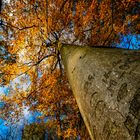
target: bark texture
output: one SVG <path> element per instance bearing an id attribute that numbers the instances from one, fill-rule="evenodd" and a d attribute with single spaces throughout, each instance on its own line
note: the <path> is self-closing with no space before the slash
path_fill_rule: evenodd
<path id="1" fill-rule="evenodd" d="M 79 108 L 92 140 L 140 140 L 140 52 L 114 48 L 100 48 L 82 47 L 76 46 L 64 45 L 61 50 L 61 53 L 66 72 L 72 89 L 75 97 L 77 101 Z"/>

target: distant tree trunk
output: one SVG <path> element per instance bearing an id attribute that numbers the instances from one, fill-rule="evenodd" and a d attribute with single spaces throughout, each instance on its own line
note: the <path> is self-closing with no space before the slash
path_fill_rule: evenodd
<path id="1" fill-rule="evenodd" d="M 27 125 L 26 124 L 22 133 L 22 140 L 45 140 L 45 136 L 46 130 L 45 124 L 40 124 L 32 123 L 34 124 Z"/>
<path id="2" fill-rule="evenodd" d="M 140 51 L 133 51 L 121 49 L 113 48 L 97 48 L 73 46 L 68 45 L 64 45 L 61 50 L 61 53 L 66 72 L 72 89 L 77 102 L 81 113 L 90 135 L 92 140 L 140 140 Z"/>

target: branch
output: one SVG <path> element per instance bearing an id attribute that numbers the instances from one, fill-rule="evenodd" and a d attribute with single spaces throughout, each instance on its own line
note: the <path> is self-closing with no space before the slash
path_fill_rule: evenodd
<path id="1" fill-rule="evenodd" d="M 2 25 L 4 25 L 4 26 L 8 27 L 12 28 L 11 27 L 16 29 L 21 30 L 29 29 L 35 27 L 39 27 L 35 25 L 30 26 L 26 26 L 22 28 L 20 28 L 11 24 L 7 23 Z M 6 26 L 6 24 L 7 24 L 7 25 Z"/>
<path id="2" fill-rule="evenodd" d="M 31 70 L 34 66 L 36 66 L 40 63 L 45 59 L 49 57 L 53 56 L 55 55 L 49 54 L 51 55 L 47 55 L 45 56 L 36 63 L 34 64 L 28 69 L 22 73 L 18 74 L 17 76 L 10 80 L 13 80 L 18 77 L 19 77 L 24 74 L 28 74 L 26 73 Z M 17 75 L 15 74 L 8 74 L 7 72 L 7 75 Z"/>
<path id="3" fill-rule="evenodd" d="M 51 70 L 51 74 L 56 68 L 58 63 L 58 58 L 54 66 Z"/>
<path id="4" fill-rule="evenodd" d="M 103 44 L 104 47 L 106 43 L 112 34 L 113 32 L 113 28 L 110 33 L 106 39 Z"/>
<path id="5" fill-rule="evenodd" d="M 51 55 L 47 55 L 45 56 L 41 59 L 35 64 L 33 65 L 38 65 L 40 63 L 45 59 L 49 57 L 50 57 L 55 55 L 49 54 Z"/>

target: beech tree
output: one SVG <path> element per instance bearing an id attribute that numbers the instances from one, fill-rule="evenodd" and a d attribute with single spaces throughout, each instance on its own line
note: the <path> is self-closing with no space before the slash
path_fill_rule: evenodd
<path id="1" fill-rule="evenodd" d="M 42 112 L 42 120 L 46 117 L 51 117 L 50 121 L 50 125 L 56 125 L 58 129 L 58 133 L 62 137 L 63 133 L 65 137 L 76 136 L 80 135 L 78 124 L 79 118 L 79 111 L 71 90 L 62 64 L 60 51 L 63 44 L 96 46 L 104 46 L 115 47 L 116 44 L 120 42 L 121 35 L 136 34 L 137 38 L 140 31 L 139 13 L 140 5 L 139 0 L 54 0 L 11 0 L 8 2 L 1 1 L 0 5 L 1 17 L 0 22 L 1 36 L 0 47 L 1 45 L 0 68 L 0 82 L 1 86 L 8 85 L 13 81 L 17 80 L 13 86 L 10 86 L 10 90 L 8 96 L 1 96 L 5 104 L 2 113 L 5 118 L 13 122 L 18 120 L 18 119 L 23 113 L 23 106 L 29 106 L 30 110 Z M 27 84 L 25 89 L 24 84 Z M 63 121 L 66 121 L 66 126 Z M 132 45 L 131 42 L 127 42 Z M 11 115 L 10 112 L 14 112 Z"/>

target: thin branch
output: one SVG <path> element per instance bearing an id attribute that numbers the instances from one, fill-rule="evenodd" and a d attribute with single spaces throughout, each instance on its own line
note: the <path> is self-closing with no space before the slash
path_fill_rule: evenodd
<path id="1" fill-rule="evenodd" d="M 52 72 L 56 69 L 58 62 L 58 60 L 57 60 L 53 68 L 52 70 L 51 68 L 51 72 Z"/>
<path id="2" fill-rule="evenodd" d="M 113 32 L 113 28 L 110 33 L 106 39 L 103 44 L 104 47 L 106 43 L 112 34 Z"/>
<path id="3" fill-rule="evenodd" d="M 9 23 L 5 23 L 7 24 L 2 24 L 7 27 L 8 27 L 12 28 L 11 27 L 16 29 L 21 30 L 29 29 L 35 27 L 39 27 L 35 25 L 30 26 L 26 26 L 22 28 L 20 28 Z"/>
<path id="4" fill-rule="evenodd" d="M 49 57 L 53 56 L 55 55 L 49 54 L 51 55 L 47 55 L 45 56 L 41 59 L 35 64 L 34 63 L 35 66 L 42 62 L 43 60 Z"/>
<path id="5" fill-rule="evenodd" d="M 45 59 L 49 57 L 53 56 L 55 55 L 47 55 L 41 59 L 36 63 L 34 64 L 28 69 L 22 73 L 19 74 L 14 78 L 10 80 L 13 80 L 18 77 L 19 77 L 24 74 L 28 74 L 26 73 L 29 72 L 33 67 L 38 65 L 40 63 Z M 15 74 L 8 74 L 7 72 L 7 75 L 17 75 Z"/>

